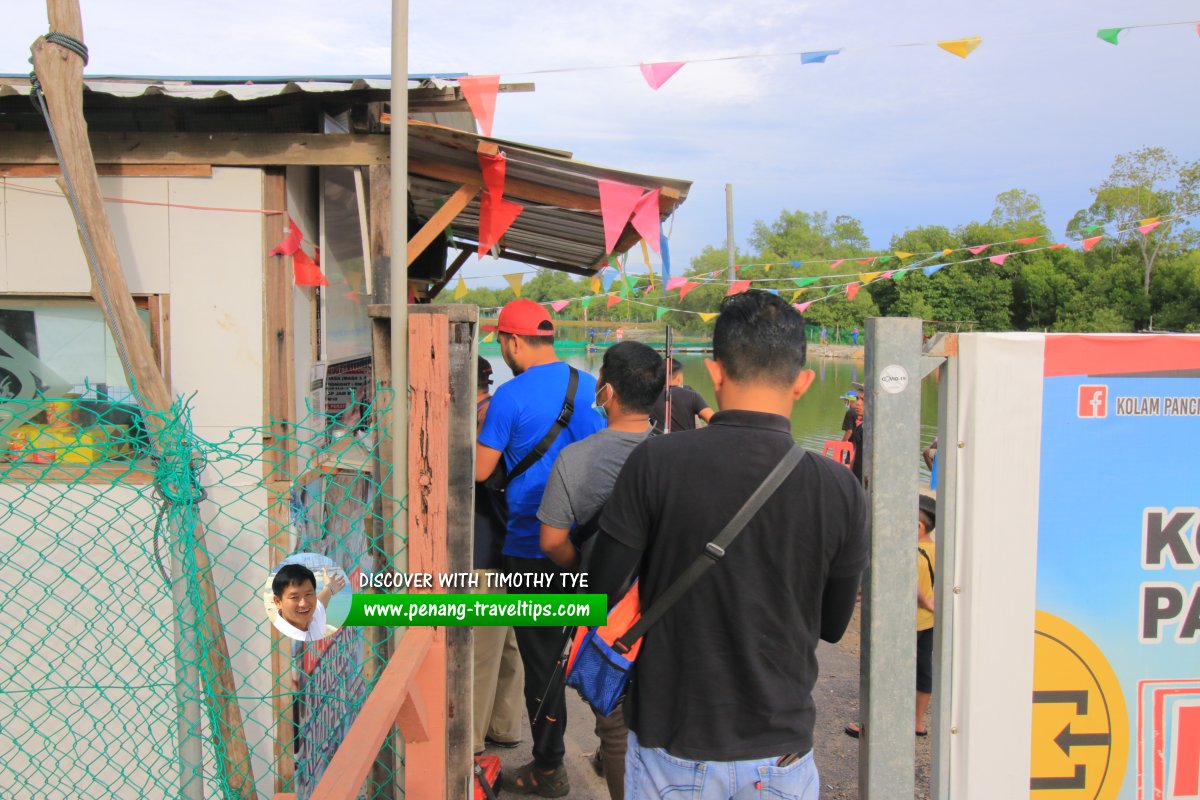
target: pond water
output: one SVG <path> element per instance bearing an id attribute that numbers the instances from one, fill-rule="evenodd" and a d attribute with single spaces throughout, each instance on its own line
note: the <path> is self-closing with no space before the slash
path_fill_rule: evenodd
<path id="1" fill-rule="evenodd" d="M 842 438 L 841 425 L 846 407 L 840 398 L 854 388 L 853 383 L 864 381 L 864 366 L 862 362 L 832 358 L 811 358 L 807 366 L 817 374 L 814 382 L 806 394 L 795 404 L 791 417 L 793 437 L 804 446 L 820 453 L 826 440 Z M 715 410 L 717 404 L 711 380 L 704 366 L 705 354 L 684 354 L 675 354 L 684 366 L 684 382 L 705 397 Z M 936 373 L 926 378 L 922 385 L 921 422 L 921 447 L 927 446 L 936 435 L 937 415 L 937 394 Z M 603 353 L 585 353 L 578 349 L 565 348 L 559 351 L 560 358 L 594 375 L 599 374 Z M 479 353 L 492 364 L 494 383 L 496 387 L 513 376 L 503 361 L 497 344 L 482 344 Z M 923 480 L 928 483 L 929 475 L 917 451 L 913 456 L 919 463 Z"/>

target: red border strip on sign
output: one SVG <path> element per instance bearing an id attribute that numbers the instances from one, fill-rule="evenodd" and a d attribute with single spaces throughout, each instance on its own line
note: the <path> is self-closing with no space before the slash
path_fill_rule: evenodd
<path id="1" fill-rule="evenodd" d="M 1141 374 L 1200 369 L 1200 336 L 1150 334 L 1134 336 L 1080 335 L 1047 335 L 1045 339 L 1044 360 L 1044 376 Z"/>

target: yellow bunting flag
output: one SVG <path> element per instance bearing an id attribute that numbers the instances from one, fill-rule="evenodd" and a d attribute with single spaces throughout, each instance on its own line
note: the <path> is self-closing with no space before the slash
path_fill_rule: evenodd
<path id="1" fill-rule="evenodd" d="M 1156 216 L 1140 220 L 1139 225 L 1143 226 L 1152 224 L 1156 222 L 1160 221 L 1161 217 Z"/>
<path id="2" fill-rule="evenodd" d="M 955 252 L 953 249 L 949 248 L 944 248 L 942 252 L 943 257 L 944 256 L 948 256 Z"/>
<path id="3" fill-rule="evenodd" d="M 859 280 L 864 284 L 868 284 L 877 278 L 882 274 L 881 270 L 876 272 L 860 273 L 858 276 Z"/>
<path id="4" fill-rule="evenodd" d="M 593 293 L 596 294 L 600 293 L 601 289 L 601 279 L 599 275 L 594 275 L 590 282 L 590 288 Z"/>
<path id="5" fill-rule="evenodd" d="M 700 313 L 699 315 L 703 322 L 710 322 L 715 319 L 719 315 L 716 313 Z"/>
<path id="6" fill-rule="evenodd" d="M 463 277 L 460 273 L 453 295 L 453 300 L 461 300 L 469 292 Z"/>
<path id="7" fill-rule="evenodd" d="M 902 251 L 894 251 L 894 254 L 897 258 L 902 260 L 911 257 L 914 253 Z"/>
<path id="8" fill-rule="evenodd" d="M 765 273 L 766 272 L 770 272 L 772 264 L 766 264 L 764 268 Z"/>
<path id="9" fill-rule="evenodd" d="M 643 238 L 640 242 L 644 262 L 647 268 L 651 267 L 649 252 L 647 244 L 645 239 Z"/>
<path id="10" fill-rule="evenodd" d="M 795 302 L 800 295 L 808 290 L 805 288 L 801 288 L 794 291 L 792 295 L 791 302 Z"/>
<path id="11" fill-rule="evenodd" d="M 497 332 L 493 331 L 488 333 L 486 337 L 481 340 L 482 343 L 489 343 L 495 341 L 496 333 Z"/>
<path id="12" fill-rule="evenodd" d="M 510 286 L 517 297 L 521 296 L 523 277 L 523 273 L 512 273 L 503 276 Z"/>
<path id="13" fill-rule="evenodd" d="M 982 42 L 982 38 L 978 36 L 952 40 L 945 40 L 937 42 L 937 46 L 950 53 L 964 59 L 974 51 Z"/>

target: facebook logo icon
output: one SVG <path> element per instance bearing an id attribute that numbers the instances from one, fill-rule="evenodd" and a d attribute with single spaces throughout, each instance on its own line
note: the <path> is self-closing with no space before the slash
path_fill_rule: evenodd
<path id="1" fill-rule="evenodd" d="M 1083 418 L 1105 418 L 1107 414 L 1107 399 L 1108 387 L 1104 385 L 1081 385 L 1079 389 L 1078 404 L 1078 417 Z"/>

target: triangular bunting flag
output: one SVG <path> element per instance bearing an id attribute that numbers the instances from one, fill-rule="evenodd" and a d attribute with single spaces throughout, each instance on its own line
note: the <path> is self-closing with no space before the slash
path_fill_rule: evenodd
<path id="1" fill-rule="evenodd" d="M 673 277 L 667 280 L 664 291 L 672 291 L 684 285 L 687 281 L 685 277 L 680 276 L 676 277 Z"/>
<path id="2" fill-rule="evenodd" d="M 593 275 L 589 282 L 589 286 L 590 290 L 594 293 L 599 293 L 601 290 L 601 282 L 599 274 Z"/>
<path id="3" fill-rule="evenodd" d="M 669 244 L 667 237 L 662 231 L 662 227 L 660 222 L 660 244 L 661 250 L 660 254 L 662 265 L 662 276 L 664 283 L 670 279 L 671 275 L 671 270 Z"/>
<path id="4" fill-rule="evenodd" d="M 866 273 L 860 273 L 858 276 L 859 280 L 865 285 L 873 281 L 880 276 L 883 272 L 870 272 Z"/>
<path id="5" fill-rule="evenodd" d="M 772 289 L 767 289 L 766 291 L 778 297 L 780 293 L 778 289 L 770 288 Z"/>
<path id="6" fill-rule="evenodd" d="M 764 267 L 764 272 L 769 273 L 773 265 L 771 264 L 766 264 Z"/>
<path id="7" fill-rule="evenodd" d="M 485 193 L 480 204 L 478 253 L 480 257 L 496 246 L 512 224 L 525 208 L 520 204 L 498 198 L 490 193 Z"/>
<path id="8" fill-rule="evenodd" d="M 632 224 L 635 229 L 656 253 L 660 251 L 660 217 L 659 190 L 655 189 L 640 197 L 634 207 L 632 215 Z M 647 255 L 647 266 L 649 266 L 649 259 Z"/>
<path id="9" fill-rule="evenodd" d="M 1083 240 L 1082 245 L 1084 251 L 1087 252 L 1094 248 L 1096 244 L 1100 242 L 1105 237 L 1102 235 L 1091 237 Z"/>
<path id="10" fill-rule="evenodd" d="M 1144 236 L 1147 235 L 1163 223 L 1160 221 L 1155 221 L 1140 225 L 1137 229 L 1138 232 Z"/>
<path id="11" fill-rule="evenodd" d="M 606 294 L 615 280 L 618 273 L 614 270 L 610 268 L 605 268 L 600 274 L 602 282 L 602 289 Z"/>
<path id="12" fill-rule="evenodd" d="M 894 271 L 884 271 L 880 276 L 880 280 L 885 280 L 890 278 L 894 275 Z"/>
<path id="13" fill-rule="evenodd" d="M 498 199 L 503 196 L 506 173 L 506 159 L 500 155 L 489 155 L 479 152 L 478 159 L 486 191 Z"/>
<path id="14" fill-rule="evenodd" d="M 841 51 L 840 49 L 823 51 L 801 52 L 801 65 L 819 63 L 824 64 L 828 57 L 839 54 Z"/>
<path id="15" fill-rule="evenodd" d="M 684 285 L 680 287 L 680 294 L 679 296 L 681 301 L 685 298 L 688 293 L 701 285 L 701 283 L 688 281 Z"/>
<path id="16" fill-rule="evenodd" d="M 679 70 L 687 62 L 658 62 L 654 63 L 640 63 L 640 70 L 647 83 L 652 89 L 657 90 Z"/>
<path id="17" fill-rule="evenodd" d="M 628 275 L 624 277 L 624 282 L 627 288 L 631 290 L 637 287 L 641 279 L 639 276 L 633 275 Z"/>
<path id="18" fill-rule="evenodd" d="M 978 36 L 974 36 L 960 39 L 938 41 L 937 46 L 950 53 L 964 59 L 974 51 L 982 42 L 982 38 Z"/>
<path id="19" fill-rule="evenodd" d="M 899 281 L 906 277 L 912 270 L 914 268 L 908 268 L 896 271 L 892 276 L 893 281 Z"/>
<path id="20" fill-rule="evenodd" d="M 673 309 L 665 307 L 656 307 L 655 318 L 656 321 L 661 320 L 663 316 L 667 313 Z"/>
<path id="21" fill-rule="evenodd" d="M 700 313 L 699 315 L 702 321 L 706 322 L 710 322 L 719 315 L 716 313 Z"/>
<path id="22" fill-rule="evenodd" d="M 846 286 L 846 295 L 849 300 L 853 300 L 863 285 L 857 282 L 853 282 Z"/>
<path id="23" fill-rule="evenodd" d="M 651 268 L 650 258 L 646 240 L 643 238 L 639 242 L 645 265 L 648 269 Z"/>
<path id="24" fill-rule="evenodd" d="M 493 331 L 488 333 L 486 337 L 481 340 L 481 343 L 490 343 L 494 341 L 496 337 L 496 333 L 497 332 Z"/>
<path id="25" fill-rule="evenodd" d="M 511 273 L 503 276 L 510 286 L 517 297 L 521 296 L 524 273 Z"/>
<path id="26" fill-rule="evenodd" d="M 829 264 L 829 269 L 836 269 L 844 263 L 845 259 L 838 259 Z"/>
<path id="27" fill-rule="evenodd" d="M 1113 45 L 1117 45 L 1119 35 L 1126 29 L 1119 27 L 1117 28 L 1108 28 L 1098 30 L 1096 35 L 1100 39 Z"/>
<path id="28" fill-rule="evenodd" d="M 798 268 L 801 266 L 803 262 L 797 261 L 790 261 L 791 266 Z"/>
<path id="29" fill-rule="evenodd" d="M 889 255 L 885 255 L 878 258 L 878 263 L 882 264 L 886 263 L 892 259 L 893 257 Z"/>
<path id="30" fill-rule="evenodd" d="M 1145 225 L 1156 222 L 1160 220 L 1159 215 L 1154 217 L 1147 218 L 1139 221 L 1139 225 Z"/>
<path id="31" fill-rule="evenodd" d="M 856 263 L 863 266 L 871 265 L 876 261 L 876 257 L 870 257 L 872 258 L 857 260 Z"/>
<path id="32" fill-rule="evenodd" d="M 988 258 L 988 261 L 997 265 L 1003 266 L 1006 260 L 1009 256 L 1014 255 L 1011 253 L 1002 253 L 1004 254 L 995 255 Z"/>
<path id="33" fill-rule="evenodd" d="M 793 304 L 797 311 L 803 314 L 811 306 L 813 301 L 807 301 L 803 303 Z"/>
<path id="34" fill-rule="evenodd" d="M 985 251 L 990 245 L 985 244 L 980 246 L 971 247 L 965 248 L 974 255 L 978 255 Z"/>
<path id="35" fill-rule="evenodd" d="M 793 303 L 797 300 L 800 295 L 807 291 L 807 289 L 801 288 L 795 290 L 792 295 L 791 300 Z"/>
<path id="36" fill-rule="evenodd" d="M 461 92 L 469 107 L 484 136 L 491 137 L 495 112 L 496 98 L 499 91 L 499 75 L 485 75 L 483 76 L 465 76 L 457 79 Z"/>
<path id="37" fill-rule="evenodd" d="M 805 277 L 801 278 L 795 278 L 794 282 L 797 286 L 802 287 L 810 286 L 818 281 L 819 277 Z"/>
<path id="38" fill-rule="evenodd" d="M 303 239 L 303 236 L 297 224 L 289 216 L 287 222 L 287 226 L 285 238 L 269 251 L 268 256 L 285 255 L 292 255 L 300 249 L 300 245 Z"/>
<path id="39" fill-rule="evenodd" d="M 640 187 L 604 179 L 598 179 L 599 195 L 605 235 L 606 252 L 613 253 L 620 236 L 645 191 Z"/>
<path id="40" fill-rule="evenodd" d="M 570 304 L 570 300 L 565 299 L 551 303 L 551 308 L 557 313 L 559 313 Z"/>
<path id="41" fill-rule="evenodd" d="M 1096 223 L 1091 225 L 1083 226 L 1080 230 L 1087 233 L 1094 233 L 1102 227 Z"/>
<path id="42" fill-rule="evenodd" d="M 1015 240 L 1016 243 L 1025 245 L 1029 245 L 1034 243 L 1040 239 L 1040 236 L 1032 236 Z"/>
<path id="43" fill-rule="evenodd" d="M 947 265 L 943 264 L 938 264 L 936 265 L 932 265 L 922 268 L 922 272 L 927 276 L 931 276 L 935 273 Z"/>
<path id="44" fill-rule="evenodd" d="M 736 280 L 731 283 L 729 288 L 727 291 L 726 296 L 730 296 L 742 293 L 748 290 L 751 284 L 750 280 Z"/>
<path id="45" fill-rule="evenodd" d="M 621 302 L 621 298 L 617 295 L 613 294 L 608 296 L 607 305 L 606 307 L 610 309 L 614 306 Z"/>
<path id="46" fill-rule="evenodd" d="M 589 306 L 594 297 L 588 296 L 580 299 L 580 304 L 582 309 L 586 310 Z"/>
<path id="47" fill-rule="evenodd" d="M 328 286 L 329 282 L 317 265 L 302 249 L 297 249 L 293 255 L 294 283 L 299 286 Z"/>
<path id="48" fill-rule="evenodd" d="M 1059 250 L 1067 247 L 1067 243 L 1057 243 L 1052 245 L 1047 249 L 1051 250 Z"/>
<path id="49" fill-rule="evenodd" d="M 895 251 L 894 254 L 897 258 L 902 260 L 911 257 L 914 253 L 903 251 Z"/>
<path id="50" fill-rule="evenodd" d="M 465 283 L 464 277 L 460 273 L 453 295 L 453 299 L 457 301 L 462 299 L 468 293 L 468 289 Z"/>
<path id="51" fill-rule="evenodd" d="M 941 253 L 945 256 L 951 255 L 954 251 L 953 249 L 949 248 L 944 248 Z"/>

